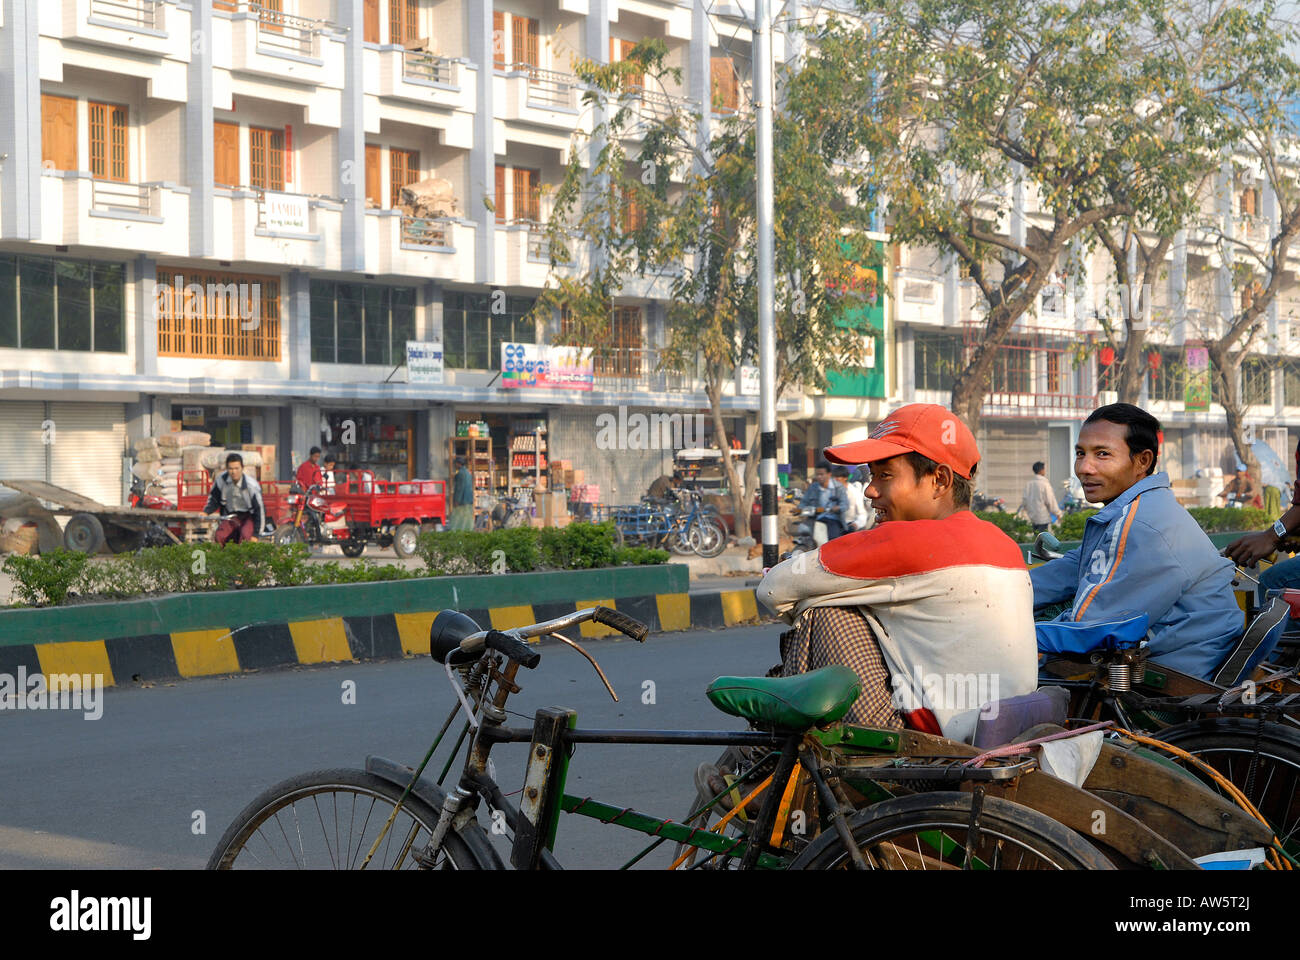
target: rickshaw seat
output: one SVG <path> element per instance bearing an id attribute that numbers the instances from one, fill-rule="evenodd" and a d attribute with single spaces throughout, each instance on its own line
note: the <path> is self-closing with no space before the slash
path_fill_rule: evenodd
<path id="1" fill-rule="evenodd" d="M 1056 620 L 1035 622 L 1039 653 L 1075 655 L 1087 654 L 1099 649 L 1113 649 L 1135 646 L 1147 635 L 1149 619 L 1146 613 L 1140 613 L 1118 621 L 1066 621 Z"/>
<path id="2" fill-rule="evenodd" d="M 861 682 L 856 672 L 846 666 L 832 665 L 798 675 L 786 677 L 718 677 L 709 686 L 705 693 L 714 706 L 726 713 L 749 720 L 795 730 L 805 730 L 817 724 L 841 719 L 859 695 Z"/>

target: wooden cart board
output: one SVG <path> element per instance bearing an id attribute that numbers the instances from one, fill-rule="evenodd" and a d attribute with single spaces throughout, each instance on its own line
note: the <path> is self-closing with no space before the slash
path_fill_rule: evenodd
<path id="1" fill-rule="evenodd" d="M 38 480 L 16 480 L 0 479 L 0 485 L 57 506 L 49 511 L 52 515 L 71 515 L 79 513 L 89 513 L 97 516 L 126 518 L 211 521 L 215 522 L 216 518 L 197 511 L 143 509 L 134 507 L 105 505 L 69 490 Z"/>

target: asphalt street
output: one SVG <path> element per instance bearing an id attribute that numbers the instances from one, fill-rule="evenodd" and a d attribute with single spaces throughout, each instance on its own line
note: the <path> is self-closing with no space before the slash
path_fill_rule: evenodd
<path id="1" fill-rule="evenodd" d="M 442 667 L 423 656 L 412 660 L 299 668 L 146 687 L 131 684 L 104 692 L 102 718 L 92 721 L 73 711 L 0 711 L 0 868 L 201 868 L 224 829 L 243 806 L 269 785 L 315 768 L 362 767 L 368 753 L 414 765 L 421 759 L 454 701 Z M 591 668 L 577 653 L 553 642 L 542 645 L 542 662 L 535 671 L 521 671 L 522 690 L 508 707 L 529 718 L 538 707 L 558 705 L 577 709 L 580 725 L 605 728 L 742 729 L 742 722 L 715 711 L 703 694 L 710 679 L 723 674 L 763 674 L 778 658 L 776 625 L 654 635 L 643 645 L 626 640 L 588 640 L 583 645 L 599 660 L 621 698 L 614 704 Z M 720 747 L 583 745 L 573 758 L 567 791 L 666 817 L 681 818 L 694 795 L 693 772 L 697 764 L 720 754 Z M 567 867 L 617 867 L 649 841 L 643 835 L 567 814 L 562 817 L 555 855 Z M 498 780 L 507 793 L 521 786 L 526 744 L 498 746 L 493 754 Z M 665 844 L 643 865 L 666 866 L 671 845 Z M 355 682 L 355 704 L 344 704 L 345 681 Z"/>

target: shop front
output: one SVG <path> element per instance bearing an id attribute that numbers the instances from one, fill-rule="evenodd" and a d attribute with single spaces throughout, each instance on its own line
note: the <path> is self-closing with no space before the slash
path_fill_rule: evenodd
<path id="1" fill-rule="evenodd" d="M 388 481 L 416 479 L 418 411 L 364 411 L 335 409 L 325 411 L 322 420 L 319 446 L 337 459 L 336 470 L 364 470 L 372 472 L 376 479 Z"/>
<path id="2" fill-rule="evenodd" d="M 249 464 L 255 476 L 261 479 L 275 479 L 277 472 L 276 454 L 278 446 L 280 407 L 236 403 L 216 403 L 206 400 L 172 400 L 170 418 L 173 426 L 185 431 L 197 431 L 211 435 L 210 446 L 257 454 L 257 462 Z"/>
<path id="3" fill-rule="evenodd" d="M 15 479 L 40 480 L 68 489 L 107 505 L 119 505 L 125 500 L 124 457 L 126 449 L 126 405 L 118 403 L 23 401 L 0 401 L 0 422 L 5 426 L 0 432 L 0 475 Z"/>
<path id="4" fill-rule="evenodd" d="M 548 442 L 549 417 L 546 409 L 526 407 L 504 411 L 499 409 L 456 407 L 455 412 L 455 431 L 449 442 L 446 461 L 448 476 L 454 475 L 454 458 L 463 455 L 474 478 L 476 491 L 497 496 L 519 496 L 548 488 L 550 465 Z"/>

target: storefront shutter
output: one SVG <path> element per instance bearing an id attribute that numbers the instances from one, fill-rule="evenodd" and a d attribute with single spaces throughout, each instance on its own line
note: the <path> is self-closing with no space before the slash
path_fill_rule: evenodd
<path id="1" fill-rule="evenodd" d="M 74 491 L 106 505 L 120 505 L 122 501 L 123 454 L 126 448 L 125 410 L 121 403 L 50 403 L 50 417 L 56 429 L 56 441 L 51 447 L 51 483 Z"/>
<path id="2" fill-rule="evenodd" d="M 5 425 L 5 429 L 0 430 L 0 461 L 3 465 L 4 476 L 17 480 L 46 480 L 46 453 L 50 448 L 43 440 L 42 421 L 46 419 L 44 402 L 16 402 L 0 401 L 0 419 Z M 57 433 L 53 436 L 56 441 L 60 439 Z"/>

